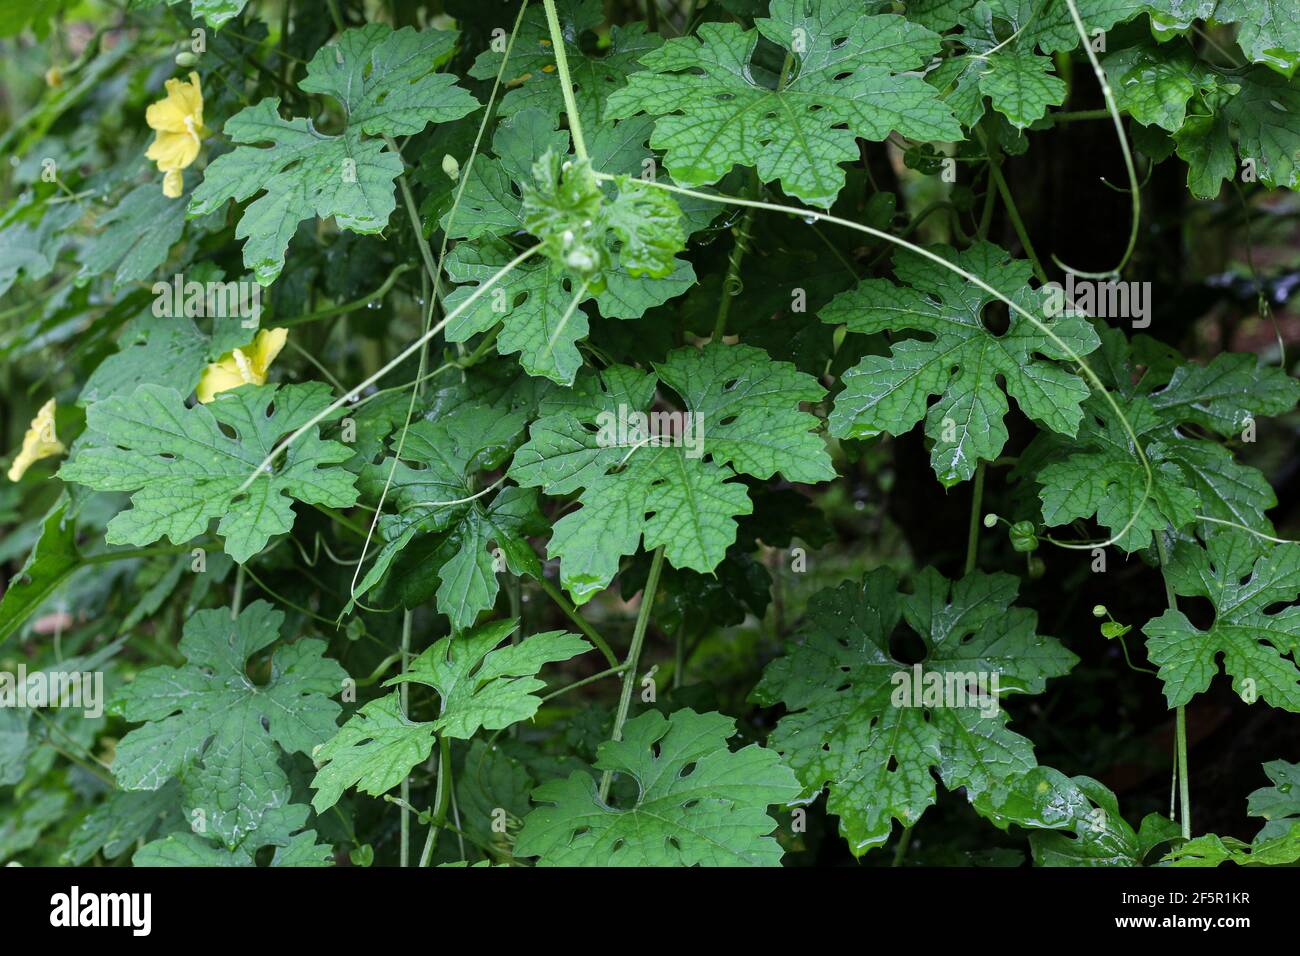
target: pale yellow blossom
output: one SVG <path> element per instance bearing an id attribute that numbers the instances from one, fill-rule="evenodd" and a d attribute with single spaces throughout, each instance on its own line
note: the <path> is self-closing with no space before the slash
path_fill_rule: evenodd
<path id="1" fill-rule="evenodd" d="M 192 164 L 198 156 L 202 139 L 211 132 L 203 126 L 203 100 L 198 73 L 190 72 L 188 82 L 176 79 L 166 80 L 167 97 L 147 107 L 146 118 L 149 127 L 156 131 L 156 136 L 146 153 L 147 158 L 156 162 L 159 170 L 164 173 L 163 191 L 168 198 L 178 198 L 183 192 L 182 170 Z"/>
<path id="2" fill-rule="evenodd" d="M 13 461 L 7 475 L 10 481 L 15 482 L 20 480 L 32 464 L 40 460 L 62 454 L 66 451 L 65 446 L 57 438 L 54 418 L 56 407 L 56 399 L 50 399 L 42 407 L 34 418 L 25 434 L 21 450 Z"/>
<path id="3" fill-rule="evenodd" d="M 259 331 L 252 343 L 226 353 L 217 361 L 208 365 L 203 372 L 196 390 L 198 399 L 202 403 L 209 403 L 221 392 L 246 384 L 265 385 L 270 366 L 283 348 L 287 340 L 288 331 L 285 327 Z"/>

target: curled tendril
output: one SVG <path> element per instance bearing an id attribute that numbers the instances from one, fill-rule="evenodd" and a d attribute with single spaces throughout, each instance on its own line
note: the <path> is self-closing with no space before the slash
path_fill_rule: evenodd
<path id="1" fill-rule="evenodd" d="M 1131 217 L 1129 238 L 1124 252 L 1118 264 L 1111 269 L 1101 272 L 1088 272 L 1070 267 L 1052 254 L 1052 262 L 1065 271 L 1088 279 L 1105 280 L 1117 277 L 1127 264 L 1136 248 L 1141 211 L 1140 187 L 1129 143 L 1109 83 L 1090 43 L 1086 29 L 1074 0 L 1065 0 L 1085 53 L 1092 67 L 1101 89 L 1107 110 L 1112 119 L 1123 157 L 1129 182 L 1128 192 L 1131 198 Z"/>

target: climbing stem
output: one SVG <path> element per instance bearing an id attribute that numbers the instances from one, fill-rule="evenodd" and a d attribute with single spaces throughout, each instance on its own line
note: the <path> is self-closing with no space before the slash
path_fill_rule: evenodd
<path id="1" fill-rule="evenodd" d="M 989 174 L 1006 208 L 1007 214 L 1019 241 L 1033 269 L 1035 275 L 1041 283 L 1046 283 L 1048 278 L 1043 266 L 1035 251 L 1025 226 L 1000 168 L 999 158 L 991 151 L 989 142 L 980 129 L 976 128 L 976 132 L 989 156 Z"/>
<path id="2" fill-rule="evenodd" d="M 623 728 L 628 713 L 639 660 L 653 605 L 662 569 L 665 548 L 661 545 L 654 552 L 647 580 L 642 593 L 640 606 L 631 643 L 626 660 L 619 703 L 611 736 L 612 741 L 621 741 Z M 612 780 L 612 772 L 606 769 L 601 778 L 599 793 L 602 802 L 607 800 Z"/>
<path id="3" fill-rule="evenodd" d="M 425 268 L 421 283 L 422 299 L 425 309 L 421 342 L 426 344 L 456 313 L 446 316 L 436 329 L 431 327 L 436 307 L 441 298 L 441 265 L 445 260 L 454 221 L 486 128 L 491 116 L 516 36 L 522 23 L 528 0 L 524 0 L 520 7 L 485 110 L 444 227 L 441 247 L 436 262 L 425 235 L 404 171 L 399 177 L 405 207 Z M 350 592 L 354 601 L 361 569 L 376 529 L 402 453 L 418 399 L 422 394 L 428 361 L 428 349 L 421 343 L 419 349 L 418 366 L 400 435 L 375 513 L 365 537 L 360 560 L 350 584 Z M 463 343 L 457 342 L 458 363 L 465 363 Z M 391 137 L 385 137 L 389 148 L 400 156 L 397 145 Z M 495 330 L 483 339 L 488 344 L 495 339 Z"/>
<path id="4" fill-rule="evenodd" d="M 686 656 L 686 630 L 684 622 L 678 628 L 675 636 L 674 659 L 672 682 L 673 690 L 682 687 Z"/>
<path id="5" fill-rule="evenodd" d="M 990 173 L 985 189 L 985 201 L 977 228 L 977 237 L 982 240 L 986 239 L 992 222 L 992 218 L 998 193 Z"/>
<path id="6" fill-rule="evenodd" d="M 47 745 L 56 753 L 88 773 L 94 776 L 111 788 L 116 788 L 117 784 L 108 768 L 86 750 L 86 754 L 94 763 L 84 760 L 74 752 L 63 747 L 47 735 L 43 742 Z M 46 725 L 47 731 L 58 730 L 66 738 L 70 740 L 64 733 L 43 714 L 40 708 L 34 708 L 30 711 Z"/>
<path id="7" fill-rule="evenodd" d="M 556 58 L 556 64 L 572 138 L 576 154 L 581 161 L 589 159 L 568 66 L 564 38 L 559 22 L 554 0 L 543 0 L 551 40 Z"/>
<path id="8" fill-rule="evenodd" d="M 727 272 L 723 282 L 719 304 L 712 335 L 712 341 L 720 341 L 725 332 L 730 310 L 733 302 L 741 290 L 740 268 L 748 245 L 753 224 L 757 210 L 751 207 L 745 213 L 734 231 L 734 242 L 729 258 Z"/>
<path id="9" fill-rule="evenodd" d="M 914 826 L 908 826 L 903 829 L 895 849 L 891 864 L 892 867 L 900 867 L 907 853 L 914 830 Z"/>
<path id="10" fill-rule="evenodd" d="M 556 586 L 544 577 L 540 581 L 541 588 L 556 604 L 561 610 L 604 655 L 611 667 L 619 667 L 619 660 L 608 643 L 587 621 L 581 617 L 574 606 Z"/>
<path id="11" fill-rule="evenodd" d="M 346 29 L 337 1 L 338 0 L 327 0 L 327 5 L 329 12 L 337 33 L 341 35 Z"/>
<path id="12" fill-rule="evenodd" d="M 708 193 L 664 183 L 644 181 L 646 186 L 705 201 L 765 210 L 798 217 L 807 223 L 826 222 L 856 231 L 890 243 L 906 250 L 958 276 L 1004 304 L 1055 345 L 1064 355 L 1077 364 L 1080 372 L 1114 414 L 1130 443 L 1134 457 L 1143 469 L 1144 481 L 1142 496 L 1125 525 L 1105 541 L 1077 545 L 1064 542 L 1053 542 L 1064 548 L 1082 550 L 1110 545 L 1123 538 L 1136 521 L 1151 496 L 1154 474 L 1149 461 L 1129 418 L 1101 379 L 1084 358 L 1049 325 L 1007 295 L 984 280 L 934 251 L 882 230 L 816 210 L 715 193 Z M 597 172 L 597 180 L 614 180 L 613 175 Z"/>
<path id="13" fill-rule="evenodd" d="M 621 673 L 627 669 L 627 664 L 620 664 L 572 683 L 546 695 L 542 699 L 542 704 L 572 691 L 591 684 L 610 676 Z"/>
<path id="14" fill-rule="evenodd" d="M 359 298 L 346 303 L 325 308 L 277 321 L 276 326 L 289 327 L 305 323 L 346 314 L 363 308 L 383 298 L 392 288 L 400 276 L 415 267 L 409 263 L 399 263 L 389 274 L 382 284 L 373 291 Z"/>
<path id="15" fill-rule="evenodd" d="M 1052 112 L 1048 114 L 1051 120 L 1058 125 L 1071 122 L 1096 120 L 1110 118 L 1110 113 L 1108 109 L 1103 108 L 1089 110 Z"/>
<path id="16" fill-rule="evenodd" d="M 430 826 L 419 862 L 420 868 L 429 866 L 433 851 L 436 846 L 439 831 L 444 828 L 451 801 L 452 780 L 450 739 L 444 734 L 439 734 L 439 763 L 435 801 L 431 814 Z"/>
<path id="17" fill-rule="evenodd" d="M 1175 758 L 1178 781 L 1181 832 L 1184 839 L 1191 839 L 1191 811 L 1189 782 L 1185 707 L 1179 705 L 1175 712 L 1175 739 L 1176 754 Z M 1157 531 L 1155 536 L 1167 602 L 1170 609 L 1177 611 L 1176 596 L 1165 572 L 1168 562 L 1168 550 L 1162 533 Z"/>
<path id="18" fill-rule="evenodd" d="M 1189 778 L 1187 763 L 1187 743 L 1185 707 L 1179 705 L 1176 709 L 1176 743 L 1179 795 L 1181 811 L 1180 816 L 1181 831 L 1184 839 L 1191 839 L 1191 828 Z"/>
<path id="19" fill-rule="evenodd" d="M 971 574 L 975 569 L 977 561 L 979 532 L 986 468 L 986 461 L 980 460 L 977 466 L 974 478 L 968 533 L 967 550 L 964 571 L 965 576 Z"/>
<path id="20" fill-rule="evenodd" d="M 287 448 L 322 421 L 347 404 L 351 395 L 359 394 L 398 367 L 419 350 L 448 323 L 473 306 L 474 302 L 525 261 L 540 252 L 540 246 L 535 245 L 523 251 L 473 290 L 470 295 L 435 325 L 424 332 L 420 337 L 382 367 L 357 385 L 349 392 L 312 417 L 295 431 L 278 443 L 271 451 L 247 477 L 238 490 L 245 491 L 262 474 L 266 474 L 269 467 Z"/>
<path id="21" fill-rule="evenodd" d="M 400 806 L 400 843 L 399 847 L 400 867 L 409 867 L 410 810 L 410 782 L 409 775 L 402 780 L 400 794 L 402 802 Z M 405 672 L 409 666 L 413 613 L 406 609 L 403 614 L 401 640 L 401 672 Z M 403 717 L 408 717 L 409 701 L 409 682 L 402 682 L 400 688 L 400 710 Z"/>
<path id="22" fill-rule="evenodd" d="M 1120 261 L 1113 269 L 1100 273 L 1089 273 L 1073 269 L 1056 259 L 1057 264 L 1068 271 L 1089 278 L 1105 278 L 1119 273 L 1128 263 L 1136 247 L 1141 213 L 1141 202 L 1140 189 L 1131 150 L 1123 126 L 1121 116 L 1105 73 L 1095 53 L 1087 31 L 1074 0 L 1064 0 L 1085 54 L 1090 63 L 1102 93 L 1106 108 L 1112 120 L 1123 158 L 1129 182 L 1130 208 L 1130 232 L 1126 247 Z"/>
<path id="23" fill-rule="evenodd" d="M 433 257 L 431 248 L 423 233 L 423 227 L 404 171 L 398 177 L 399 188 L 402 194 L 405 209 L 424 265 L 430 280 L 434 285 L 434 296 L 436 297 L 438 293 L 440 271 Z M 384 136 L 389 149 L 400 157 L 401 153 L 396 143 L 391 136 Z"/>
<path id="24" fill-rule="evenodd" d="M 231 620 L 237 619 L 242 607 L 243 594 L 246 572 L 243 564 L 238 564 L 237 569 L 231 605 Z"/>

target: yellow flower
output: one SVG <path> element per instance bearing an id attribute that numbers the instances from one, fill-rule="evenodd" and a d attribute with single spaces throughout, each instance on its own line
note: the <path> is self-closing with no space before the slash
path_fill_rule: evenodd
<path id="1" fill-rule="evenodd" d="M 203 124 L 203 100 L 198 73 L 190 72 L 188 82 L 170 78 L 166 82 L 167 97 L 147 107 L 146 118 L 149 127 L 156 131 L 156 136 L 146 153 L 147 158 L 156 162 L 160 171 L 164 173 L 164 194 L 170 198 L 180 197 L 183 187 L 181 170 L 192 164 L 198 155 L 202 138 L 210 134 Z"/>
<path id="2" fill-rule="evenodd" d="M 286 343 L 288 331 L 285 327 L 259 331 L 251 344 L 227 352 L 216 362 L 209 364 L 203 372 L 196 390 L 198 399 L 203 404 L 209 403 L 221 392 L 246 384 L 265 385 L 269 368 Z"/>
<path id="3" fill-rule="evenodd" d="M 24 437 L 22 448 L 10 467 L 7 475 L 10 481 L 15 482 L 19 481 L 30 467 L 37 461 L 64 453 L 66 448 L 56 437 L 54 416 L 56 405 L 55 399 L 50 399 L 42 407 L 32 421 Z"/>

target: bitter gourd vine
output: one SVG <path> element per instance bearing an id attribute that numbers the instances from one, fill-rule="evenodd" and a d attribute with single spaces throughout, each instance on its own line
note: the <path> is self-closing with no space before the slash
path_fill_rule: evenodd
<path id="1" fill-rule="evenodd" d="M 1291 490 L 1300 385 L 1292 375 L 1294 228 L 1300 185 L 1300 34 L 1273 0 L 944 0 L 721 0 L 438 2 L 239 0 L 58 1 L 0 13 L 6 94 L 0 107 L 0 383 L 5 399 L 0 561 L 13 566 L 0 602 L 0 862 L 166 866 L 794 866 L 827 863 L 1169 867 L 1300 862 L 1299 770 L 1276 745 L 1300 717 L 1300 524 Z M 1197 781 L 1201 761 L 1248 761 L 1249 800 Z M 1226 756 L 1214 733 L 1255 735 Z"/>

